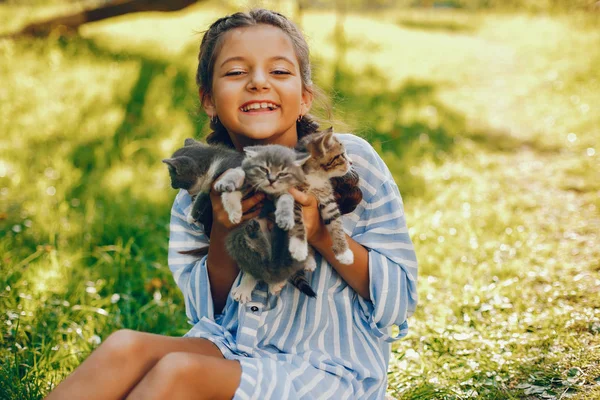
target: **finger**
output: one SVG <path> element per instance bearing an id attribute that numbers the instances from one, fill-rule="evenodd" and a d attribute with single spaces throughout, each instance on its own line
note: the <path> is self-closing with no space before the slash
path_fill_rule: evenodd
<path id="1" fill-rule="evenodd" d="M 260 209 L 253 212 L 247 214 L 243 214 L 241 221 L 242 222 L 258 217 L 261 211 Z"/>
<path id="2" fill-rule="evenodd" d="M 247 199 L 242 201 L 242 212 L 245 212 L 255 206 L 263 200 L 265 196 L 264 194 L 265 193 L 260 193 L 260 192 Z"/>
<path id="3" fill-rule="evenodd" d="M 303 206 L 317 205 L 316 204 L 316 197 L 304 193 L 295 188 L 290 188 L 288 191 L 292 196 L 295 200 L 297 202 Z"/>

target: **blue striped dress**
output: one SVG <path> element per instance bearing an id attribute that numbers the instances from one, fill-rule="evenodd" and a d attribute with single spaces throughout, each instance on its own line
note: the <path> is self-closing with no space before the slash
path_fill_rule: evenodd
<path id="1" fill-rule="evenodd" d="M 285 286 L 279 296 L 269 295 L 265 283 L 257 285 L 250 302 L 242 305 L 229 297 L 221 314 L 214 313 L 206 260 L 180 254 L 177 252 L 209 245 L 201 225 L 188 224 L 185 217 L 191 208 L 191 197 L 184 191 L 179 192 L 172 208 L 168 261 L 175 280 L 184 295 L 187 315 L 193 327 L 185 336 L 205 338 L 216 344 L 226 359 L 239 360 L 242 370 L 241 383 L 234 396 L 235 400 L 266 399 L 383 399 L 386 391 L 388 365 L 392 342 L 405 336 L 408 329 L 407 318 L 413 314 L 417 301 L 417 260 L 406 226 L 401 196 L 392 176 L 385 164 L 368 142 L 354 135 L 342 134 L 337 137 L 342 140 L 359 176 L 363 199 L 354 212 L 343 216 L 344 231 L 369 250 L 370 300 L 364 299 L 345 283 L 327 261 L 317 254 L 317 270 L 306 274 L 318 297 L 309 298 L 290 285 Z M 391 328 L 394 324 L 398 329 L 393 337 Z M 242 277 L 240 273 L 233 285 L 237 285 Z"/>

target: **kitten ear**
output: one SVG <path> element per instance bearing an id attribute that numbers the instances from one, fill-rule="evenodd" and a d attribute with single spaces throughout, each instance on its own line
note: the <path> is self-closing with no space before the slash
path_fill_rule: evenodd
<path id="1" fill-rule="evenodd" d="M 328 147 L 332 145 L 333 131 L 333 127 L 330 127 L 330 128 L 324 131 L 323 143 L 325 143 L 325 146 Z"/>
<path id="2" fill-rule="evenodd" d="M 257 156 L 258 154 L 258 150 L 257 152 L 256 146 L 248 146 L 243 149 L 245 154 L 247 158 L 252 158 Z"/>
<path id="3" fill-rule="evenodd" d="M 198 142 L 192 138 L 186 138 L 184 142 L 184 145 L 185 147 L 193 145 L 198 144 Z"/>
<path id="4" fill-rule="evenodd" d="M 189 157 L 183 156 L 175 157 L 167 159 L 163 159 L 162 162 L 166 163 L 170 170 L 174 171 L 178 175 L 182 173 L 185 168 L 189 169 L 191 165 Z"/>
<path id="5" fill-rule="evenodd" d="M 172 169 L 177 172 L 177 167 L 178 163 L 176 158 L 170 158 L 166 159 L 163 159 L 162 162 L 168 165 L 169 169 Z"/>
<path id="6" fill-rule="evenodd" d="M 301 167 L 311 158 L 311 154 L 307 153 L 297 153 L 295 162 L 294 163 L 296 166 Z"/>

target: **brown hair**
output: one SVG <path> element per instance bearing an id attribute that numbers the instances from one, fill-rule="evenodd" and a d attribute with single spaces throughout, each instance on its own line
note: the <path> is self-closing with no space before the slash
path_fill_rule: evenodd
<path id="1" fill-rule="evenodd" d="M 254 26 L 261 24 L 275 26 L 287 34 L 292 41 L 299 64 L 303 88 L 308 91 L 316 97 L 317 102 L 324 104 L 322 92 L 312 83 L 312 77 L 308 45 L 303 35 L 297 26 L 283 15 L 276 12 L 264 9 L 254 9 L 246 13 L 240 12 L 216 20 L 205 33 L 202 39 L 198 59 L 198 66 L 196 76 L 196 82 L 202 93 L 203 99 L 212 94 L 212 82 L 215 61 L 223 43 L 225 33 L 233 29 Z M 356 190 L 352 191 L 334 179 L 332 182 L 340 199 L 337 201 L 340 205 L 344 204 L 342 213 L 352 212 L 360 200 L 356 197 Z M 234 148 L 233 143 L 226 129 L 217 118 L 210 122 L 211 133 L 205 138 L 208 144 L 222 144 Z M 314 116 L 306 114 L 296 124 L 298 139 L 319 130 L 319 125 Z M 345 197 L 351 192 L 355 194 L 349 202 Z M 328 114 L 330 114 L 329 106 L 324 106 Z M 358 186 L 356 182 L 351 186 Z"/>

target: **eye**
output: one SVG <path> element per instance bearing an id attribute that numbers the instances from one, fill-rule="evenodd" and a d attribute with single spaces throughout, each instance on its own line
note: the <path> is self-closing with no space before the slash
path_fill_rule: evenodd
<path id="1" fill-rule="evenodd" d="M 290 173 L 288 172 L 281 172 L 277 174 L 277 177 L 285 177 L 290 176 Z"/>
<path id="2" fill-rule="evenodd" d="M 337 160 L 342 156 L 340 155 L 338 155 L 336 156 L 325 165 L 330 166 Z"/>
<path id="3" fill-rule="evenodd" d="M 272 71 L 273 74 L 278 75 L 288 75 L 292 74 L 288 71 L 284 70 L 276 70 Z"/>
<path id="4" fill-rule="evenodd" d="M 237 71 L 231 71 L 226 73 L 225 76 L 237 76 L 241 75 L 245 73 L 244 71 L 239 71 L 239 70 Z"/>

